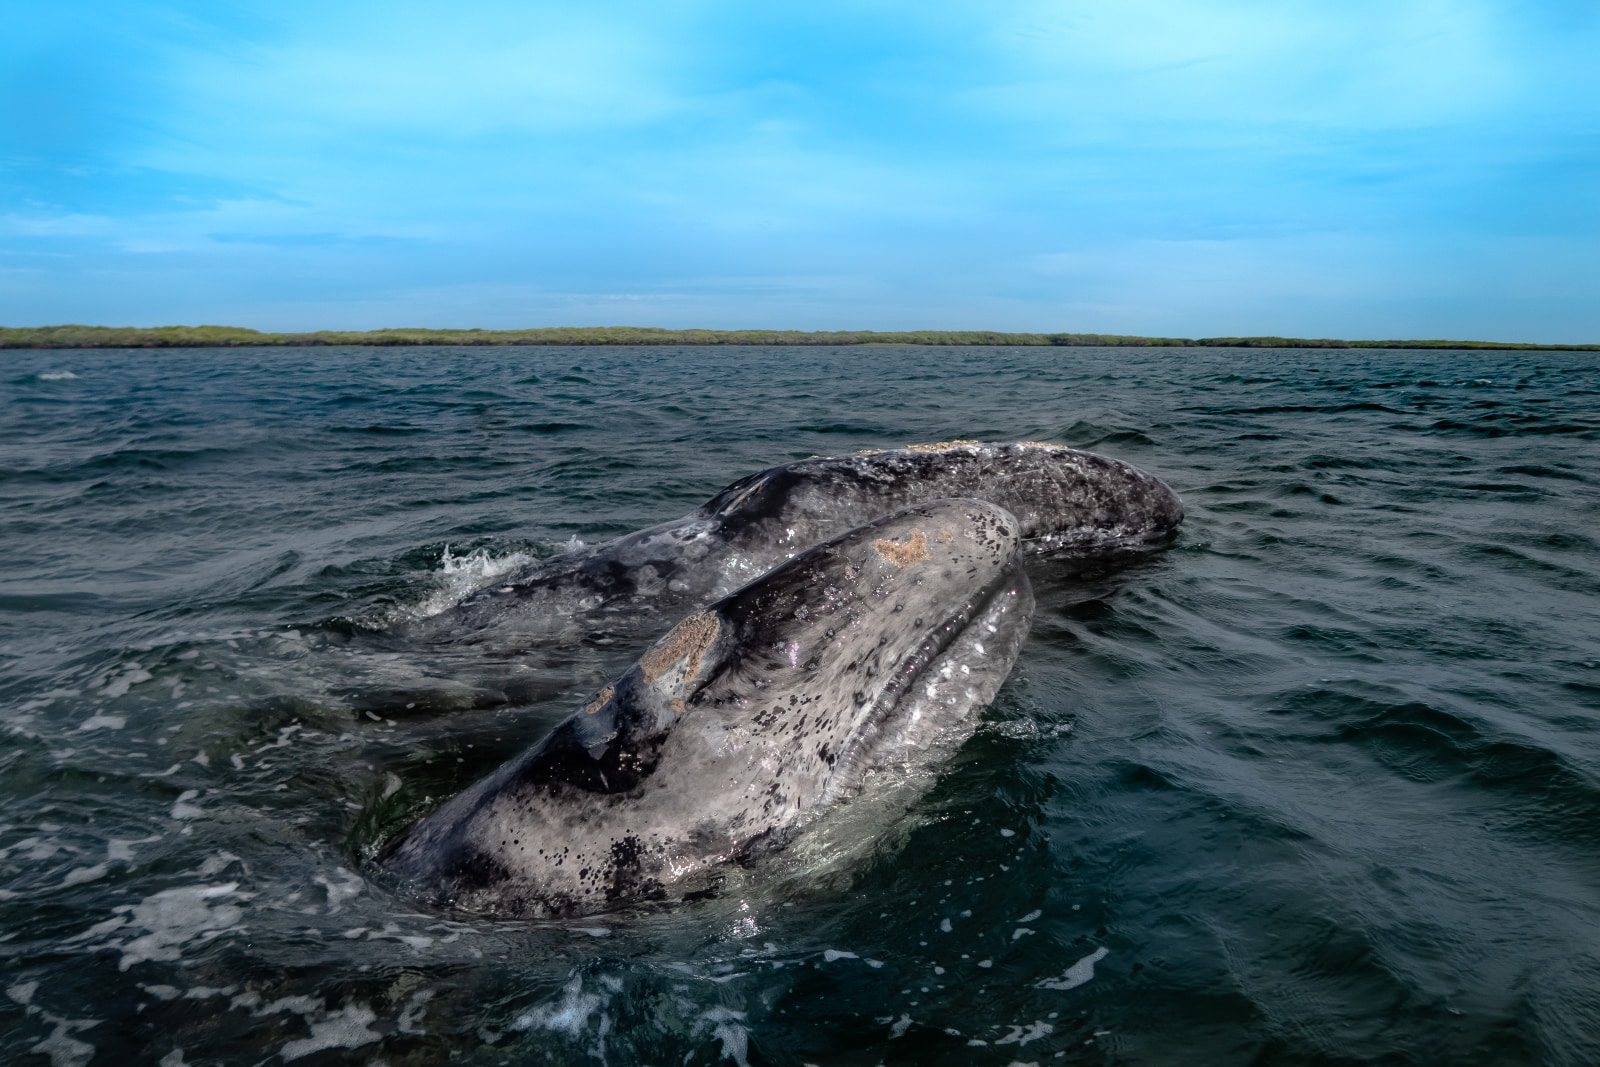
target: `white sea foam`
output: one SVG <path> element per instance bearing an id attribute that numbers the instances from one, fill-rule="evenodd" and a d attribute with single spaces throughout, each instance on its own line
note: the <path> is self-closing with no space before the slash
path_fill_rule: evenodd
<path id="1" fill-rule="evenodd" d="M 993 1042 L 996 1046 L 1015 1044 L 1022 1046 L 1053 1033 L 1054 1028 L 1052 1024 L 1041 1021 L 1036 1021 L 1031 1024 L 1011 1026 L 1007 1034 Z"/>
<path id="2" fill-rule="evenodd" d="M 574 975 L 563 989 L 562 998 L 557 1004 L 534 1008 L 520 1016 L 512 1023 L 511 1029 L 521 1031 L 540 1029 L 561 1033 L 575 1039 L 586 1029 L 590 1016 L 602 1011 L 610 997 L 600 992 L 584 992 L 582 975 Z"/>
<path id="3" fill-rule="evenodd" d="M 119 674 L 106 680 L 102 686 L 105 697 L 114 699 L 125 695 L 132 686 L 152 679 L 153 675 L 138 664 L 132 662 Z"/>
<path id="4" fill-rule="evenodd" d="M 47 859 L 69 849 L 54 838 L 29 837 L 0 849 L 0 859 L 6 858 L 13 853 L 20 853 L 19 857 L 35 863 Z"/>
<path id="5" fill-rule="evenodd" d="M 36 1017 L 55 1028 L 52 1033 L 29 1048 L 29 1051 L 49 1057 L 52 1067 L 81 1067 L 94 1056 L 94 1046 L 73 1037 L 72 1033 L 97 1026 L 101 1020 L 91 1019 L 74 1020 L 55 1016 L 33 1003 L 39 984 L 36 980 L 7 987 L 6 992 L 8 998 L 25 1009 L 27 1015 Z"/>
<path id="6" fill-rule="evenodd" d="M 127 722 L 124 716 L 114 715 L 95 715 L 81 723 L 77 730 L 81 732 L 103 729 L 122 730 Z"/>
<path id="7" fill-rule="evenodd" d="M 82 1067 L 92 1059 L 95 1051 L 94 1046 L 72 1037 L 74 1031 L 90 1028 L 98 1024 L 99 1020 L 78 1020 L 62 1019 L 45 1013 L 42 1017 L 56 1028 L 49 1036 L 32 1046 L 30 1051 L 49 1057 L 52 1067 Z"/>
<path id="8" fill-rule="evenodd" d="M 344 902 L 362 893 L 366 885 L 360 877 L 342 867 L 335 870 L 337 881 L 321 874 L 317 875 L 314 880 L 319 885 L 323 887 L 327 896 L 327 913 L 332 915 L 342 910 Z"/>
<path id="9" fill-rule="evenodd" d="M 176 820 L 185 820 L 199 818 L 205 815 L 204 809 L 192 803 L 199 795 L 200 791 L 196 789 L 183 791 L 174 802 L 170 810 L 170 817 Z"/>
<path id="10" fill-rule="evenodd" d="M 109 871 L 109 866 L 105 862 L 88 867 L 80 867 L 68 872 L 59 884 L 58 888 L 66 888 L 94 881 L 104 877 Z"/>
<path id="11" fill-rule="evenodd" d="M 285 1061 L 291 1061 L 317 1052 L 335 1048 L 353 1049 L 380 1040 L 381 1035 L 368 1028 L 376 1019 L 376 1013 L 366 1004 L 352 1003 L 335 1012 L 322 1011 L 319 1001 L 318 1009 L 304 1013 L 310 1029 L 310 1037 L 288 1041 L 279 1051 Z"/>
<path id="12" fill-rule="evenodd" d="M 534 562 L 533 557 L 521 552 L 513 552 L 503 556 L 492 555 L 487 549 L 479 548 L 457 557 L 446 544 L 436 574 L 436 588 L 419 602 L 398 612 L 397 618 L 425 618 L 447 610 L 495 579 Z"/>
<path id="13" fill-rule="evenodd" d="M 709 1026 L 710 1036 L 721 1042 L 721 1058 L 733 1060 L 739 1067 L 749 1067 L 748 1058 L 749 1030 L 743 1023 L 746 1017 L 745 1013 L 733 1010 L 719 1005 L 704 1012 L 698 1017 L 691 1030 L 692 1035 L 697 1036 Z"/>
<path id="14" fill-rule="evenodd" d="M 1044 980 L 1036 983 L 1036 988 L 1062 991 L 1075 988 L 1090 981 L 1094 976 L 1094 964 L 1109 954 L 1109 949 L 1102 946 L 1089 955 L 1081 959 L 1069 967 L 1060 978 Z"/>
<path id="15" fill-rule="evenodd" d="M 419 1024 L 426 1011 L 426 1007 L 435 994 L 434 990 L 424 989 L 415 991 L 411 996 L 396 1021 L 396 1028 L 400 1033 L 418 1035 L 426 1032 Z"/>
<path id="16" fill-rule="evenodd" d="M 95 949 L 113 949 L 122 952 L 118 970 L 125 971 L 143 961 L 175 961 L 181 958 L 185 949 L 193 944 L 204 944 L 238 927 L 245 910 L 240 906 L 250 895 L 237 893 L 237 882 L 211 886 L 185 886 L 158 892 L 133 905 L 123 905 L 114 909 L 114 916 L 67 940 L 68 944 L 94 940 L 116 933 L 132 933 L 136 935 L 124 941 L 110 939 L 90 946 Z"/>

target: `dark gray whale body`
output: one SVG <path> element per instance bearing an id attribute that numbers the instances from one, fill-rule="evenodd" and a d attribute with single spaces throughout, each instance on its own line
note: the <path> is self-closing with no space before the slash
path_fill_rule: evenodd
<path id="1" fill-rule="evenodd" d="M 442 613 L 401 627 L 407 637 L 459 639 L 472 633 L 543 616 L 640 610 L 684 611 L 722 597 L 806 549 L 894 511 L 927 500 L 958 497 L 988 500 L 1015 515 L 1025 552 L 1094 564 L 1120 563 L 1165 545 L 1184 515 L 1180 499 L 1162 482 L 1120 461 L 1063 446 L 1028 442 L 992 445 L 963 441 L 804 460 L 771 468 L 735 482 L 688 516 L 541 562 Z"/>
<path id="2" fill-rule="evenodd" d="M 1028 523 L 991 503 L 964 498 L 920 504 L 808 548 L 762 577 L 685 619 L 624 674 L 538 744 L 421 820 L 391 846 L 383 862 L 436 905 L 494 916 L 559 917 L 591 913 L 642 901 L 670 901 L 708 894 L 729 864 L 784 845 L 848 797 L 867 805 L 892 794 L 914 769 L 946 758 L 964 741 L 1008 674 L 1028 630 L 1034 600 L 1019 554 Z M 782 467 L 731 488 L 712 503 L 733 513 L 783 479 Z M 809 471 L 777 488 L 790 497 Z"/>

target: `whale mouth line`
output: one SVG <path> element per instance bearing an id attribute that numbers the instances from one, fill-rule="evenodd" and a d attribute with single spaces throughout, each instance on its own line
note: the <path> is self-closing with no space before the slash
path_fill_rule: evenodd
<path id="1" fill-rule="evenodd" d="M 890 680 L 878 693 L 839 748 L 839 755 L 818 802 L 824 806 L 859 783 L 852 780 L 878 763 L 897 731 L 909 728 L 917 699 L 915 687 L 931 678 L 951 678 L 957 664 L 963 639 L 974 635 L 977 655 L 985 655 L 979 627 L 988 627 L 988 635 L 999 635 L 999 617 L 1003 599 L 1016 596 L 1018 580 L 1026 581 L 1025 572 L 1016 565 L 1003 569 L 995 578 L 966 597 L 897 661 Z"/>

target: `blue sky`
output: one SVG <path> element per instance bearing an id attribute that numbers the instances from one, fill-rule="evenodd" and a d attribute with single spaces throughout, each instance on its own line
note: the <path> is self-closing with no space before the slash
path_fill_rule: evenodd
<path id="1" fill-rule="evenodd" d="M 220 323 L 275 329 L 614 324 L 822 329 L 976 328 L 1211 336 L 1227 334 L 1600 341 L 1600 5 L 1591 0 L 1131 0 L 688 2 L 480 3 L 65 0 L 11 5 L 0 49 L 0 325 Z"/>

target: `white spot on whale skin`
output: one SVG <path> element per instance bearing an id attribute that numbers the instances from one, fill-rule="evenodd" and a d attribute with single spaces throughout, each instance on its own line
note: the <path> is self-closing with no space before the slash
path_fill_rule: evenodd
<path id="1" fill-rule="evenodd" d="M 1109 954 L 1109 949 L 1101 947 L 1094 952 L 1070 966 L 1060 978 L 1043 980 L 1036 984 L 1036 988 L 1063 991 L 1075 988 L 1090 981 L 1094 976 L 1094 964 Z"/>
<path id="2" fill-rule="evenodd" d="M 859 957 L 856 953 L 844 950 L 828 949 L 823 952 L 824 961 L 830 963 L 842 959 L 858 959 Z"/>

